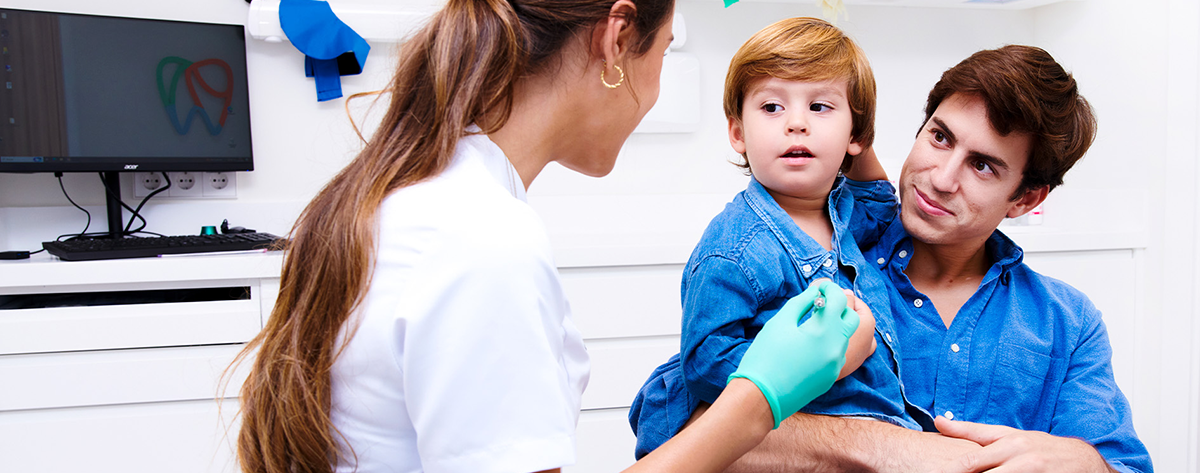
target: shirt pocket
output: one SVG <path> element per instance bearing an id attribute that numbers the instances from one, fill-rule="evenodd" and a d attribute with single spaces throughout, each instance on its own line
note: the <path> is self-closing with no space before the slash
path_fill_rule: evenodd
<path id="1" fill-rule="evenodd" d="M 999 355 L 990 384 L 985 423 L 1005 425 L 1023 430 L 1047 430 L 1054 410 L 1054 396 L 1058 383 L 1054 381 L 1056 368 L 1062 365 L 1061 360 L 1056 360 L 1050 356 L 1038 353 L 1021 346 L 1006 343 L 999 346 Z"/>

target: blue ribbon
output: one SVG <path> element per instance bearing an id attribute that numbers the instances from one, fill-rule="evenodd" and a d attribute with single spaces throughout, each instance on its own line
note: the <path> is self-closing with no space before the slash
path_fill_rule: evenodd
<path id="1" fill-rule="evenodd" d="M 291 43 L 305 55 L 305 77 L 314 77 L 318 101 L 326 101 L 342 97 L 340 76 L 360 74 L 364 66 L 370 47 L 364 39 L 336 16 L 327 2 L 318 0 L 281 0 L 279 8 L 280 24 Z"/>

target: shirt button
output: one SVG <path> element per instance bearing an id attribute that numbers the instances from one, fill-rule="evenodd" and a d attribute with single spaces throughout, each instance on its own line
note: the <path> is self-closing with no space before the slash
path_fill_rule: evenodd
<path id="1" fill-rule="evenodd" d="M 952 351 L 956 353 L 960 351 L 960 349 L 959 345 L 955 344 L 952 344 L 950 348 L 951 348 Z"/>
<path id="2" fill-rule="evenodd" d="M 906 250 L 901 250 L 898 254 L 900 258 L 905 258 L 907 255 L 908 254 Z"/>
<path id="3" fill-rule="evenodd" d="M 946 419 L 953 420 L 954 418 L 954 414 L 950 411 L 946 411 L 943 415 Z"/>
<path id="4" fill-rule="evenodd" d="M 807 264 L 802 267 L 802 271 L 806 273 L 808 273 L 812 271 L 812 266 Z"/>
<path id="5" fill-rule="evenodd" d="M 833 262 L 832 259 L 828 259 L 823 262 L 823 266 L 825 267 L 829 267 L 831 266 Z"/>
<path id="6" fill-rule="evenodd" d="M 877 259 L 877 263 L 881 265 L 885 264 L 886 260 L 883 258 L 881 257 Z"/>
<path id="7" fill-rule="evenodd" d="M 923 300 L 921 299 L 915 299 L 913 303 L 916 308 L 921 308 L 923 305 Z"/>
<path id="8" fill-rule="evenodd" d="M 892 335 L 891 337 L 890 333 L 887 333 L 886 335 L 885 333 L 885 337 L 890 344 L 892 341 Z"/>

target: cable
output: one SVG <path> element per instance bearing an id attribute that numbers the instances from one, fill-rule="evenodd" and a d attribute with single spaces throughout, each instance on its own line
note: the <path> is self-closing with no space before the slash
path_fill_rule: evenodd
<path id="1" fill-rule="evenodd" d="M 111 198 L 116 200 L 122 208 L 133 212 L 133 209 L 126 204 L 124 202 L 120 197 L 118 192 L 110 188 L 104 178 L 103 173 L 98 173 L 101 179 L 102 183 L 107 195 Z M 139 214 L 134 213 L 131 217 L 131 222 L 133 218 L 141 218 Z M 125 236 L 125 232 L 119 232 L 121 237 Z"/>
<path id="2" fill-rule="evenodd" d="M 84 212 L 87 217 L 87 221 L 84 230 L 72 236 L 73 238 L 88 234 L 87 231 L 90 227 L 91 219 L 91 213 L 73 201 L 66 190 L 62 178 L 64 173 L 60 172 L 54 172 L 53 174 L 57 179 L 64 196 L 74 207 Z M 46 249 L 44 248 L 34 251 L 8 251 L 0 252 L 0 259 L 6 260 L 25 259 L 31 255 L 43 252 Z M 67 234 L 58 236 L 58 241 L 64 237 L 72 234 Z"/>
<path id="3" fill-rule="evenodd" d="M 55 172 L 54 175 L 57 179 L 60 185 L 60 188 L 68 201 L 78 209 L 84 212 L 87 217 L 87 221 L 84 230 L 74 235 L 78 236 L 87 234 L 88 229 L 90 228 L 91 218 L 90 212 L 85 209 L 73 201 L 65 189 L 65 186 L 62 179 L 62 172 Z M 62 236 L 58 237 L 61 241 Z"/>
<path id="4" fill-rule="evenodd" d="M 127 235 L 130 234 L 137 233 L 144 229 L 146 225 L 145 219 L 141 217 L 139 213 L 148 200 L 161 192 L 165 191 L 171 187 L 170 179 L 166 172 L 161 172 L 163 178 L 166 183 L 166 185 L 153 191 L 144 197 L 135 210 L 133 210 L 133 215 L 142 220 L 142 224 L 137 230 L 130 231 L 134 218 L 132 215 L 129 222 L 125 228 L 123 234 Z"/>
<path id="5" fill-rule="evenodd" d="M 151 232 L 142 232 L 146 225 L 146 219 L 140 215 L 139 211 L 150 198 L 170 188 L 171 184 L 169 179 L 164 171 L 163 176 L 167 183 L 167 185 L 153 191 L 143 198 L 136 211 L 119 198 L 119 194 L 108 186 L 104 181 L 102 172 L 100 176 L 104 187 L 108 195 L 116 199 L 123 208 L 131 212 L 131 216 L 129 222 L 121 233 L 121 237 L 141 232 L 155 234 Z M 135 218 L 142 221 L 142 225 L 136 229 L 130 230 Z"/>

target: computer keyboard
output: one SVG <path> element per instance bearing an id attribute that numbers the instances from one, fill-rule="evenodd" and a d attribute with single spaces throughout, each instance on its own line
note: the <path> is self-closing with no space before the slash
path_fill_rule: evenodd
<path id="1" fill-rule="evenodd" d="M 43 247 L 48 252 L 64 260 L 78 261 L 143 257 L 176 254 L 237 251 L 270 248 L 280 237 L 267 233 L 252 232 L 205 235 L 194 235 L 155 237 L 128 237 L 120 239 L 104 239 L 57 241 L 43 242 Z"/>

